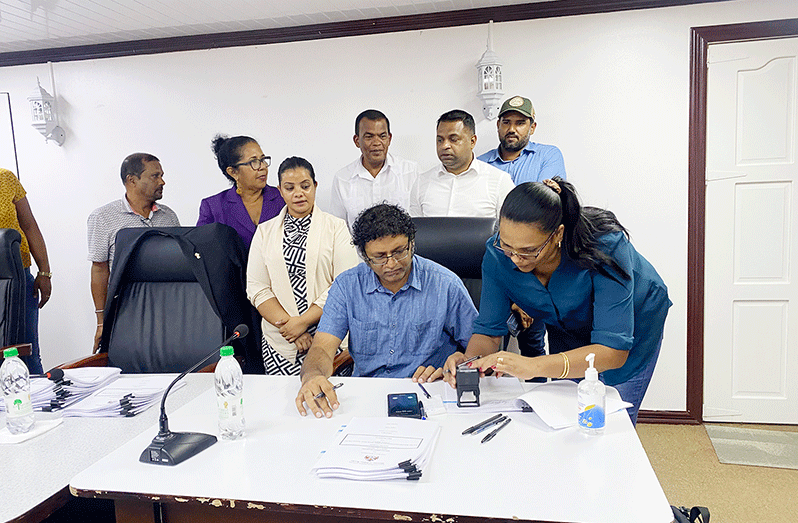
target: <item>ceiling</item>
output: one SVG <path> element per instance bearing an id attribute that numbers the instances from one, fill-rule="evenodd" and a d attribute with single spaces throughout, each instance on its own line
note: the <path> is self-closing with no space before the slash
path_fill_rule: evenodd
<path id="1" fill-rule="evenodd" d="M 452 11 L 466 9 L 514 5 L 546 1 L 539 0 L 302 0 L 293 2 L 284 0 L 0 0 L 0 53 L 15 52 L 150 39 L 311 25 L 325 23 Z"/>

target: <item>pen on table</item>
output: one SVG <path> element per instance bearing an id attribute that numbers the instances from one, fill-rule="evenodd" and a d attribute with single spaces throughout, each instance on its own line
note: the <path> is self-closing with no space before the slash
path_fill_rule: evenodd
<path id="1" fill-rule="evenodd" d="M 422 420 L 426 420 L 426 413 L 424 407 L 423 402 L 419 401 L 419 403 L 421 418 Z"/>
<path id="2" fill-rule="evenodd" d="M 425 388 L 421 383 L 418 383 L 418 384 L 426 398 L 431 398 L 430 394 L 428 392 Z"/>
<path id="3" fill-rule="evenodd" d="M 464 430 L 462 433 L 463 435 L 471 433 L 480 428 L 484 425 L 492 422 L 504 416 L 500 413 L 477 424 Z"/>
<path id="4" fill-rule="evenodd" d="M 326 395 L 323 391 L 314 396 L 315 399 L 319 399 L 326 396 Z M 338 383 L 333 386 L 333 390 L 335 390 L 343 386 L 343 382 L 339 383 Z"/>
<path id="5" fill-rule="evenodd" d="M 502 429 L 512 420 L 508 417 L 505 421 L 494 430 L 483 438 L 480 443 L 484 443 L 489 441 Z"/>
<path id="6" fill-rule="evenodd" d="M 505 421 L 509 417 L 505 416 L 501 417 L 482 426 L 472 432 L 472 434 L 477 434 L 482 432 L 488 429 Z"/>

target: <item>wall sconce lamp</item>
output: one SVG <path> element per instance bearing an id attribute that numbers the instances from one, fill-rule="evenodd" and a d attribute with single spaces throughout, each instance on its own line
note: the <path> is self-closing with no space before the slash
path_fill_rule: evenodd
<path id="1" fill-rule="evenodd" d="M 28 98 L 31 109 L 31 125 L 46 138 L 46 141 L 52 140 L 60 146 L 65 142 L 65 132 L 58 124 L 58 116 L 56 111 L 55 98 L 42 88 L 37 76 L 38 89 Z"/>
<path id="2" fill-rule="evenodd" d="M 477 96 L 482 101 L 483 107 L 483 113 L 486 119 L 493 120 L 497 118 L 500 106 L 500 102 L 504 96 L 502 70 L 502 64 L 498 56 L 493 50 L 493 40 L 492 29 L 493 21 L 489 21 L 489 31 L 487 45 L 487 49 L 476 66 L 478 70 L 478 87 Z"/>

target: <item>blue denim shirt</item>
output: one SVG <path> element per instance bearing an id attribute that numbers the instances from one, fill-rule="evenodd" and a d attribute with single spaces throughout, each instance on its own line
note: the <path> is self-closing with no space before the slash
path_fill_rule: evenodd
<path id="1" fill-rule="evenodd" d="M 420 365 L 442 367 L 446 359 L 460 347 L 465 348 L 472 334 L 472 328 L 477 312 L 461 280 L 453 272 L 438 264 L 414 254 L 412 269 L 407 283 L 395 294 L 383 287 L 377 276 L 367 264 L 363 263 L 340 274 L 331 286 L 317 330 L 343 339 L 349 332 L 349 350 L 354 360 L 353 376 L 367 376 L 400 378 L 411 377 Z"/>
<path id="2" fill-rule="evenodd" d="M 555 146 L 529 142 L 518 158 L 508 162 L 501 159 L 497 148 L 480 155 L 478 159 L 487 163 L 510 174 L 513 181 L 516 185 L 527 182 L 541 181 L 556 176 L 566 179 L 566 175 L 563 157 L 561 151 Z"/>

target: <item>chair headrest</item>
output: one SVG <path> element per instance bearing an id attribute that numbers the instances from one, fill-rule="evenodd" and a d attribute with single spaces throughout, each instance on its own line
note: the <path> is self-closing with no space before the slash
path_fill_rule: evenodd
<path id="1" fill-rule="evenodd" d="M 497 220 L 490 218 L 460 217 L 425 217 L 412 219 L 417 228 L 415 241 L 417 254 L 434 261 L 450 269 L 461 278 L 481 278 L 481 265 L 485 250 L 485 243 L 489 237 L 493 235 Z"/>
<path id="2" fill-rule="evenodd" d="M 196 281 L 196 278 L 176 239 L 170 235 L 154 233 L 150 233 L 140 240 L 138 247 L 131 255 L 125 267 L 125 276 L 128 281 L 141 282 L 157 282 Z M 118 234 L 116 241 L 118 245 L 133 242 L 146 231 L 139 229 L 121 229 Z"/>

